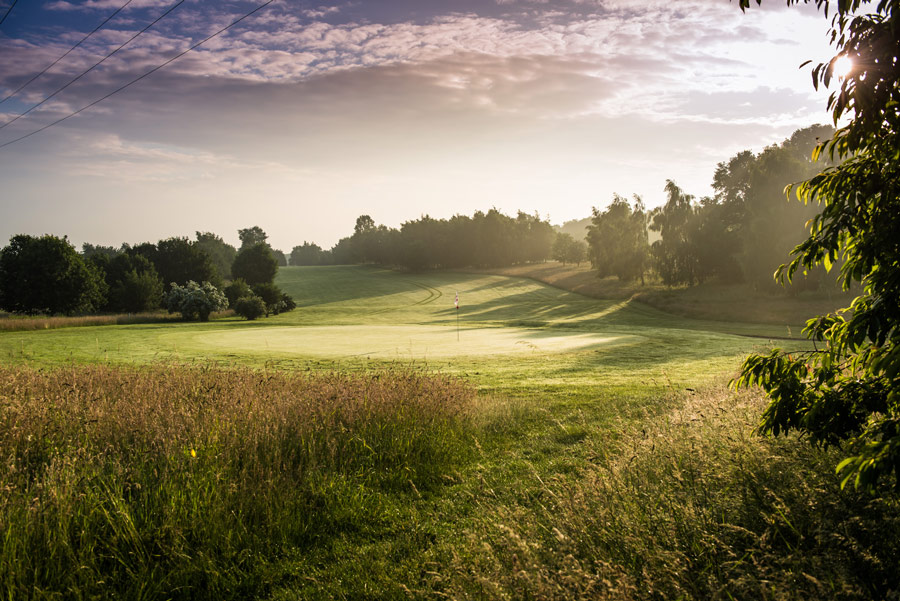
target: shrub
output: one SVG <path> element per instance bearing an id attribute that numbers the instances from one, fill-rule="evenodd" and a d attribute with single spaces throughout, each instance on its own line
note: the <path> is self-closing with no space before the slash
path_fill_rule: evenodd
<path id="1" fill-rule="evenodd" d="M 270 313 L 278 314 L 283 311 L 289 311 L 296 308 L 296 304 L 291 297 L 286 294 L 279 288 L 275 285 L 270 283 L 252 285 L 252 292 L 260 297 L 266 305 L 266 316 Z"/>
<path id="2" fill-rule="evenodd" d="M 236 308 L 235 306 L 238 300 L 244 297 L 254 295 L 249 285 L 242 278 L 237 278 L 224 288 L 224 293 L 228 301 L 228 306 L 231 308 Z"/>
<path id="3" fill-rule="evenodd" d="M 186 285 L 181 287 L 172 282 L 171 289 L 166 297 L 166 307 L 170 313 L 180 312 L 185 320 L 193 320 L 208 321 L 210 313 L 227 308 L 227 300 L 224 294 L 208 282 L 204 282 L 200 285 L 193 281 L 188 281 Z"/>
<path id="4" fill-rule="evenodd" d="M 258 295 L 251 295 L 242 297 L 235 302 L 233 307 L 236 313 L 248 320 L 253 320 L 266 314 L 266 306 L 264 302 Z"/>

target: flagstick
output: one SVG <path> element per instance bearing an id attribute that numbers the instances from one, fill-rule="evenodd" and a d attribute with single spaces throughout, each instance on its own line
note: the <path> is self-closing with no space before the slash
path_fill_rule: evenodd
<path id="1" fill-rule="evenodd" d="M 459 342 L 459 308 L 457 305 L 456 309 L 457 327 L 457 339 Z"/>

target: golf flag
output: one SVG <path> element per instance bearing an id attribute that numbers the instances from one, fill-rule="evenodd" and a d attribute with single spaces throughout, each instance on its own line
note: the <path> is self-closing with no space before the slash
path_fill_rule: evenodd
<path id="1" fill-rule="evenodd" d="M 459 307 L 459 295 L 457 290 L 455 298 L 455 308 L 458 309 Z"/>

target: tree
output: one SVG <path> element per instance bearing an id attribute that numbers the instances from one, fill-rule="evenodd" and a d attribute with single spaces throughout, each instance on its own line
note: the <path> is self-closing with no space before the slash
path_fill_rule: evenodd
<path id="1" fill-rule="evenodd" d="M 694 201 L 694 196 L 686 194 L 671 180 L 667 180 L 665 188 L 667 195 L 667 203 L 652 212 L 650 229 L 660 232 L 661 238 L 653 243 L 651 250 L 656 270 L 665 285 L 687 284 L 692 286 L 700 280 L 699 258 L 696 246 L 696 231 L 700 225 L 697 218 L 698 208 Z"/>
<path id="2" fill-rule="evenodd" d="M 179 285 L 184 285 L 189 281 L 209 281 L 216 285 L 222 283 L 219 275 L 209 255 L 198 246 L 191 243 L 186 237 L 174 237 L 159 241 L 156 245 L 147 242 L 133 247 L 123 246 L 125 253 L 142 255 L 152 262 L 164 284 L 175 283 Z"/>
<path id="3" fill-rule="evenodd" d="M 844 56 L 852 59 L 854 66 L 827 102 L 835 124 L 846 122 L 829 140 L 819 145 L 815 152 L 838 162 L 791 190 L 805 203 L 816 201 L 823 209 L 811 222 L 809 237 L 792 251 L 793 259 L 776 272 L 781 282 L 790 281 L 798 271 L 821 265 L 830 270 L 834 263 L 842 259 L 839 278 L 845 289 L 855 282 L 862 284 L 862 292 L 848 308 L 808 320 L 805 332 L 817 344 L 814 351 L 793 354 L 777 349 L 768 354 L 751 356 L 745 362 L 736 386 L 760 385 L 771 399 L 763 415 L 760 431 L 777 435 L 796 430 L 806 435 L 813 444 L 843 448 L 848 456 L 836 467 L 844 485 L 852 482 L 858 488 L 871 489 L 890 482 L 900 490 L 900 235 L 900 69 L 900 8 L 895 0 L 881 0 L 875 6 L 856 0 L 834 3 L 816 0 L 817 7 L 833 10 L 831 37 L 838 47 L 835 58 L 812 69 L 814 85 L 830 86 L 836 61 Z M 749 0 L 741 0 L 741 9 L 749 8 Z"/>
<path id="4" fill-rule="evenodd" d="M 616 276 L 623 281 L 630 281 L 640 278 L 643 285 L 649 253 L 647 226 L 647 215 L 640 197 L 636 195 L 634 209 L 625 198 L 615 194 L 612 202 L 602 213 L 594 207 L 591 225 L 587 229 L 587 240 L 589 248 L 589 256 L 592 266 L 597 272 L 598 277 Z"/>
<path id="5" fill-rule="evenodd" d="M 166 307 L 170 313 L 180 312 L 186 321 L 197 319 L 204 322 L 209 320 L 210 313 L 227 308 L 227 300 L 223 293 L 210 283 L 206 282 L 199 284 L 193 281 L 188 281 L 184 287 L 173 283 L 165 299 Z"/>
<path id="6" fill-rule="evenodd" d="M 266 243 L 268 236 L 259 226 L 252 226 L 254 227 L 243 229 L 239 229 L 238 233 L 241 244 L 240 250 L 257 245 L 257 244 Z"/>
<path id="7" fill-rule="evenodd" d="M 108 288 L 107 301 L 102 309 L 106 311 L 135 313 L 157 309 L 161 305 L 164 288 L 152 263 L 143 255 L 120 253 L 111 257 L 104 254 L 93 254 L 89 259 L 102 273 Z"/>
<path id="8" fill-rule="evenodd" d="M 62 313 L 67 314 L 92 312 L 100 308 L 105 300 L 106 286 L 101 273 L 90 263 L 85 261 L 65 238 L 48 235 L 37 237 L 26 235 L 15 235 L 10 240 L 10 244 L 0 252 L 0 308 L 11 312 L 36 313 Z"/>
<path id="9" fill-rule="evenodd" d="M 290 264 L 297 266 L 304 266 L 321 265 L 324 258 L 324 251 L 318 245 L 304 241 L 303 245 L 293 247 L 290 257 Z"/>
<path id="10" fill-rule="evenodd" d="M 564 264 L 569 263 L 581 264 L 587 254 L 587 247 L 586 243 L 575 239 L 568 233 L 558 233 L 554 242 L 551 255 L 553 259 Z"/>
<path id="11" fill-rule="evenodd" d="M 233 277 L 243 279 L 248 285 L 273 282 L 278 268 L 278 264 L 269 247 L 266 243 L 260 242 L 242 249 L 236 256 L 231 269 Z"/>
<path id="12" fill-rule="evenodd" d="M 237 253 L 235 247 L 229 244 L 225 243 L 221 237 L 211 232 L 201 232 L 197 231 L 195 246 L 207 254 L 210 258 L 212 263 L 216 269 L 220 279 L 231 279 L 231 266 Z"/>
<path id="13" fill-rule="evenodd" d="M 111 246 L 95 245 L 88 243 L 82 243 L 82 256 L 87 259 L 95 255 L 103 255 L 111 258 L 121 253 L 119 250 Z"/>
<path id="14" fill-rule="evenodd" d="M 274 257 L 275 257 L 277 265 L 280 267 L 287 266 L 288 264 L 287 257 L 283 251 L 277 249 L 273 249 L 270 247 Z"/>

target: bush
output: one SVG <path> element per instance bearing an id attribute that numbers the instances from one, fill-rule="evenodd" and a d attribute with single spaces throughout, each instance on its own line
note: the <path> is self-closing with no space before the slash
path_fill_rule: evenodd
<path id="1" fill-rule="evenodd" d="M 248 320 L 253 320 L 266 314 L 266 306 L 263 300 L 258 295 L 250 295 L 239 298 L 234 304 L 233 308 L 237 314 Z"/>
<path id="2" fill-rule="evenodd" d="M 297 306 L 297 305 L 293 298 L 287 294 L 283 293 L 281 301 L 281 311 L 286 312 L 294 310 Z"/>
<path id="3" fill-rule="evenodd" d="M 193 281 L 188 281 L 186 285 L 181 287 L 172 282 L 171 289 L 166 297 L 166 307 L 170 313 L 180 312 L 185 320 L 193 320 L 208 321 L 210 313 L 227 308 L 227 300 L 224 294 L 208 282 L 204 282 L 200 285 Z"/>
<path id="4" fill-rule="evenodd" d="M 254 295 L 249 285 L 242 278 L 237 278 L 224 288 L 224 293 L 228 301 L 228 306 L 231 308 L 236 308 L 236 304 L 238 300 L 244 297 Z"/>
<path id="5" fill-rule="evenodd" d="M 278 314 L 283 311 L 289 311 L 296 308 L 296 304 L 291 297 L 286 294 L 279 288 L 275 285 L 270 283 L 252 285 L 252 292 L 260 297 L 266 305 L 266 317 L 271 313 Z"/>

